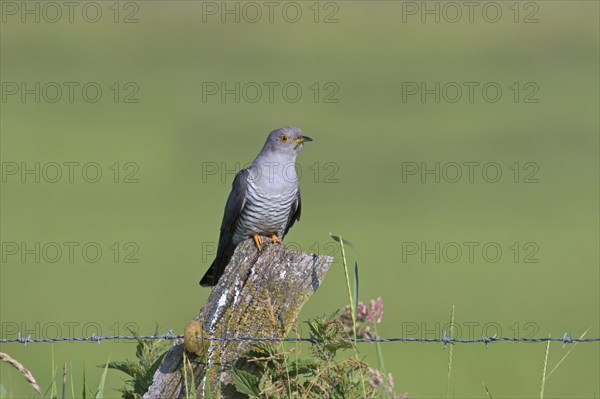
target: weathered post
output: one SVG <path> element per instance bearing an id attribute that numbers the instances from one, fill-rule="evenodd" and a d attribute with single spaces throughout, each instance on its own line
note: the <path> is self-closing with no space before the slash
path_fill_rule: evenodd
<path id="1" fill-rule="evenodd" d="M 186 342 L 179 340 L 171 347 L 154 376 L 153 382 L 144 398 L 151 399 L 182 398 L 186 396 L 186 385 L 184 381 L 184 351 L 187 365 L 188 387 L 195 386 L 197 398 L 215 397 L 218 390 L 221 398 L 243 398 L 247 396 L 237 394 L 232 383 L 231 366 L 249 367 L 240 363 L 239 356 L 250 343 L 249 341 L 234 341 L 196 340 L 194 336 L 215 337 L 286 337 L 296 320 L 302 306 L 319 286 L 334 258 L 295 251 L 281 244 L 271 244 L 268 238 L 264 238 L 262 251 L 258 252 L 252 240 L 246 240 L 238 246 L 223 276 L 194 320 L 186 328 Z"/>

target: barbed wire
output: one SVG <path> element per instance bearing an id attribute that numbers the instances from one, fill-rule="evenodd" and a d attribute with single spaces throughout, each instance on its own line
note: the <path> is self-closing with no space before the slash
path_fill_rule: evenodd
<path id="1" fill-rule="evenodd" d="M 354 339 L 350 338 L 343 340 L 349 343 L 381 343 L 404 342 L 433 343 L 441 343 L 445 346 L 456 344 L 484 343 L 487 348 L 490 343 L 501 342 L 541 343 L 546 342 L 562 342 L 564 346 L 570 343 L 583 343 L 600 342 L 600 337 L 590 338 L 573 338 L 572 334 L 565 333 L 562 337 L 513 337 L 483 336 L 479 338 L 471 339 L 454 338 L 444 333 L 443 337 L 430 338 L 408 337 L 378 338 L 360 338 Z M 44 338 L 31 338 L 31 334 L 23 338 L 19 332 L 17 338 L 0 338 L 0 343 L 20 343 L 25 346 L 29 343 L 75 342 L 97 342 L 98 346 L 104 340 L 155 340 L 162 339 L 167 340 L 182 339 L 184 335 L 175 335 L 170 329 L 165 335 L 112 335 L 106 336 L 93 334 L 89 337 L 66 337 Z M 303 342 L 318 343 L 319 339 L 302 337 L 208 337 L 196 337 L 210 341 L 225 342 L 229 341 L 244 342 Z"/>

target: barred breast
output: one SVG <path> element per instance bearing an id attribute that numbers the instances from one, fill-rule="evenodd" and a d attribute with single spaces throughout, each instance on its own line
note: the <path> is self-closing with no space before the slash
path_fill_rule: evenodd
<path id="1" fill-rule="evenodd" d="M 267 236 L 276 235 L 281 239 L 285 230 L 292 207 L 296 200 L 297 196 L 297 186 L 283 191 L 278 194 L 261 190 L 258 184 L 249 183 L 247 189 L 245 206 L 239 217 L 233 237 L 233 241 L 235 245 L 255 234 L 259 234 Z"/>

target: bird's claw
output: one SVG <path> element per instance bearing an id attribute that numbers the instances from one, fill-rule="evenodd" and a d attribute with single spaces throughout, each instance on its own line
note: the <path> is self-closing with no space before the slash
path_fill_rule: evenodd
<path id="1" fill-rule="evenodd" d="M 282 242 L 277 235 L 272 235 L 271 240 L 272 243 L 276 243 L 281 244 Z"/>
<path id="2" fill-rule="evenodd" d="M 261 251 L 262 247 L 261 248 L 262 240 L 260 236 L 261 235 L 255 234 L 253 235 L 253 239 L 257 247 L 258 251 Z"/>

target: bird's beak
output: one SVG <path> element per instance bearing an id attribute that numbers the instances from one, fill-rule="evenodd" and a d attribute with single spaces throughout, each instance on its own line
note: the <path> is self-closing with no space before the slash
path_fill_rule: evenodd
<path id="1" fill-rule="evenodd" d="M 301 136 L 301 137 L 293 141 L 297 144 L 300 144 L 304 142 L 309 142 L 314 140 L 310 137 L 306 136 Z"/>

